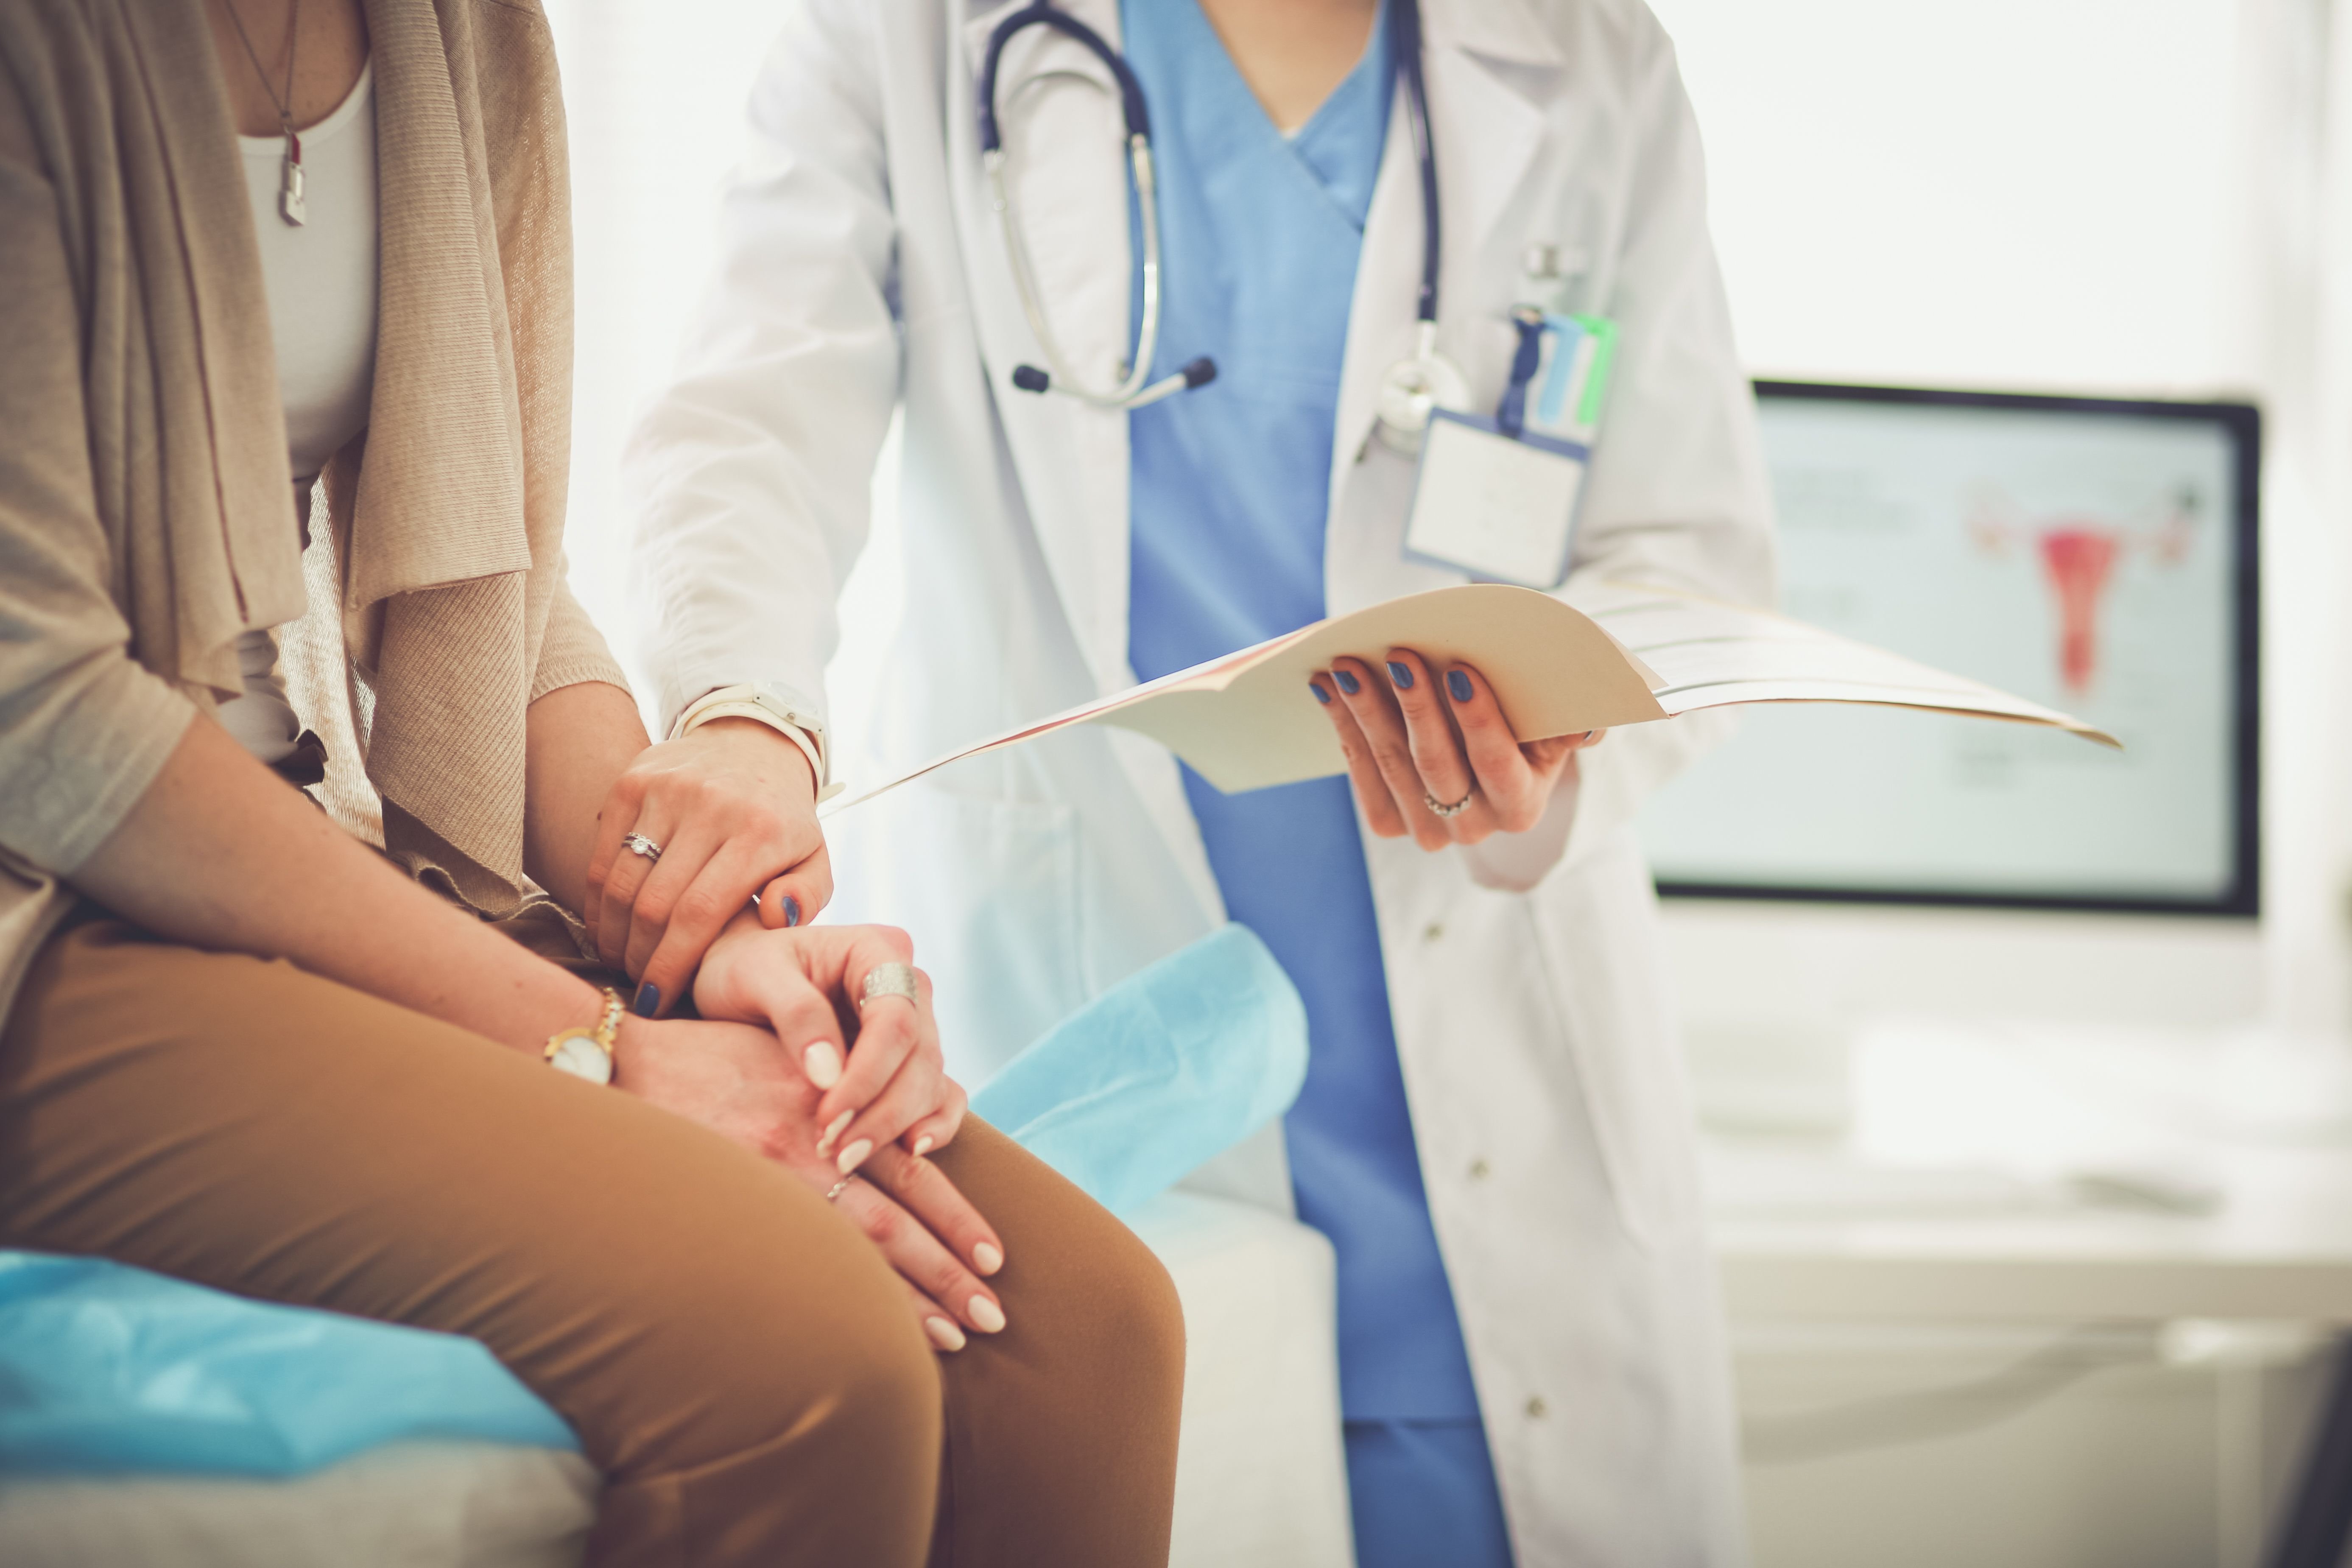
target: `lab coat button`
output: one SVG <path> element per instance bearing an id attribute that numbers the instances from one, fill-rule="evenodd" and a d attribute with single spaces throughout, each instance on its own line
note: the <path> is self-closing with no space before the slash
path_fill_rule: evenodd
<path id="1" fill-rule="evenodd" d="M 1440 941 L 1444 933 L 1444 928 L 1441 922 L 1433 921 L 1425 927 L 1423 936 L 1425 942 L 1433 942 Z"/>
<path id="2" fill-rule="evenodd" d="M 1537 1395 L 1528 1397 L 1525 1407 L 1528 1416 L 1532 1419 L 1542 1419 L 1548 1415 L 1548 1406 L 1542 1396 Z"/>
<path id="3" fill-rule="evenodd" d="M 1473 1160 L 1468 1169 L 1468 1174 L 1474 1181 L 1484 1181 L 1491 1174 L 1491 1169 L 1489 1164 L 1484 1158 Z"/>

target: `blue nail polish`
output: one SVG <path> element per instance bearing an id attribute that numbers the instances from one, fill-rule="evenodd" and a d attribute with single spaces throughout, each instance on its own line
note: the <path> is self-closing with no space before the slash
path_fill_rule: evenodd
<path id="1" fill-rule="evenodd" d="M 1450 692 L 1456 702 L 1466 703 L 1472 700 L 1474 694 L 1472 683 L 1466 674 L 1458 669 L 1447 672 L 1446 682 Z"/>
<path id="2" fill-rule="evenodd" d="M 1411 689 L 1414 683 L 1414 677 L 1410 668 L 1392 660 L 1387 662 L 1387 668 L 1393 683 L 1399 689 Z"/>
<path id="3" fill-rule="evenodd" d="M 802 917 L 801 908 L 795 897 L 787 894 L 782 902 L 783 922 L 786 928 L 795 927 L 800 923 Z"/>
<path id="4" fill-rule="evenodd" d="M 1334 678 L 1339 686 L 1342 692 L 1349 695 L 1355 695 L 1360 690 L 1360 682 L 1352 673 L 1344 669 L 1334 671 Z"/>
<path id="5" fill-rule="evenodd" d="M 651 1018 L 659 1011 L 661 997 L 659 987 L 648 982 L 640 985 L 634 1000 L 633 1010 L 639 1017 Z"/>
<path id="6" fill-rule="evenodd" d="M 1310 689 L 1318 702 L 1328 706 L 1333 700 L 1318 681 L 1310 681 Z"/>

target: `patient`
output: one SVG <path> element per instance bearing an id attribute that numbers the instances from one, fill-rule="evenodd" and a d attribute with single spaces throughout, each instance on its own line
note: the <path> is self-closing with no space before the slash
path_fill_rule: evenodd
<path id="1" fill-rule="evenodd" d="M 619 671 L 563 582 L 571 321 L 567 176 L 554 59 L 537 8 L 503 0 L 0 0 L 0 1246 L 107 1257 L 240 1292 L 477 1337 L 571 1423 L 606 1480 L 589 1554 L 593 1563 L 1146 1564 L 1167 1555 L 1182 1344 L 1171 1287 L 1146 1249 L 1091 1201 L 983 1124 L 940 1074 L 928 987 L 897 931 L 777 925 L 720 910 L 690 994 L 634 1012 L 580 953 L 602 800 L 648 746 Z M 289 700 L 274 636 L 328 647 L 332 715 Z"/>

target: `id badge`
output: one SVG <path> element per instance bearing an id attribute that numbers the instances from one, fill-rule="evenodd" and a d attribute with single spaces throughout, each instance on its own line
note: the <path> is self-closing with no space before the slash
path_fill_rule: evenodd
<path id="1" fill-rule="evenodd" d="M 1517 312 L 1521 340 L 1506 395 L 1492 419 L 1447 410 L 1434 411 L 1424 441 L 1403 543 L 1406 558 L 1468 572 L 1475 577 L 1549 590 L 1564 581 L 1570 559 L 1574 525 L 1614 353 L 1616 325 L 1603 317 Z"/>
<path id="2" fill-rule="evenodd" d="M 1574 520 L 1589 459 L 1589 447 L 1523 429 L 1517 439 L 1504 434 L 1492 418 L 1437 409 L 1426 432 L 1404 538 L 1407 557 L 1469 572 L 1473 576 L 1549 590 L 1566 576 Z"/>

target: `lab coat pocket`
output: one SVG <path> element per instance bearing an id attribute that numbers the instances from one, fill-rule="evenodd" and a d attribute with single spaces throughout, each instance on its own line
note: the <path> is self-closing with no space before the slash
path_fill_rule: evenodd
<path id="1" fill-rule="evenodd" d="M 1614 842 L 1577 866 L 1557 871 L 1528 894 L 1547 981 L 1575 1063 L 1598 1147 L 1621 1219 L 1630 1236 L 1644 1245 L 1657 1245 L 1690 1233 L 1700 1222 L 1694 1115 L 1675 1027 L 1653 885 L 1629 829 L 1619 831 Z"/>
<path id="2" fill-rule="evenodd" d="M 934 977 L 936 1011 L 950 1073 L 969 1086 L 978 1085 L 1087 1001 L 1077 824 L 1074 808 L 1066 802 L 1004 800 L 919 784 L 903 791 L 880 841 L 861 846 L 887 867 L 877 867 L 877 907 L 911 929 L 919 961 Z"/>

